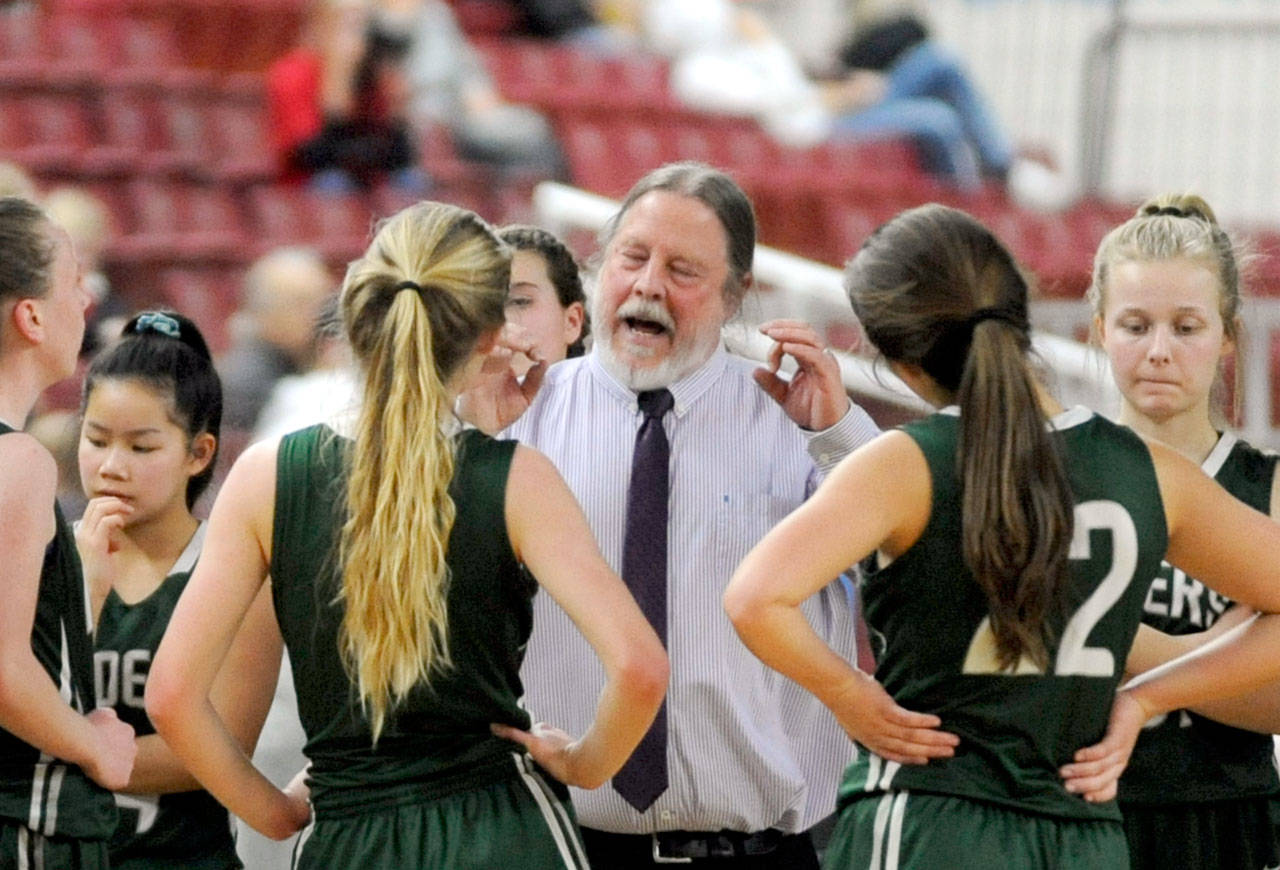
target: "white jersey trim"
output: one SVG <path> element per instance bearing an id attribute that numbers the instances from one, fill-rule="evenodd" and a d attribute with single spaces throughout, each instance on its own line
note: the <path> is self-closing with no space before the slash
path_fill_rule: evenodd
<path id="1" fill-rule="evenodd" d="M 1216 477 L 1233 449 L 1240 439 L 1231 432 L 1224 432 L 1201 464 L 1201 468 L 1209 477 Z"/>

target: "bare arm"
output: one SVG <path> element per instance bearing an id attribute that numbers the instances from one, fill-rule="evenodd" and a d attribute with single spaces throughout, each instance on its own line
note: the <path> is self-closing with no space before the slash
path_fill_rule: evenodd
<path id="1" fill-rule="evenodd" d="M 218 676 L 266 576 L 271 543 L 271 519 L 274 511 L 276 442 L 265 442 L 253 446 L 236 462 L 213 507 L 202 556 L 176 608 L 150 670 L 146 695 L 148 716 L 175 756 L 224 806 L 266 836 L 281 840 L 305 825 L 310 810 L 304 799 L 280 790 L 255 769 L 240 742 L 218 714 L 211 697 Z"/>
<path id="2" fill-rule="evenodd" d="M 958 739 L 936 729 L 941 723 L 937 716 L 914 713 L 899 707 L 873 677 L 863 673 L 835 653 L 811 628 L 799 606 L 834 577 L 878 548 L 899 554 L 918 538 L 928 519 L 932 487 L 923 454 L 907 434 L 892 431 L 863 447 L 841 463 L 810 499 L 777 526 L 751 551 L 735 573 L 724 595 L 725 607 L 742 641 L 766 664 L 799 683 L 829 707 L 849 736 L 886 758 L 903 763 L 925 763 L 929 758 L 951 756 Z"/>
<path id="3" fill-rule="evenodd" d="M 1157 443 L 1150 443 L 1169 527 L 1168 561 L 1225 595 L 1260 611 L 1260 615 L 1196 650 L 1138 676 L 1118 694 L 1104 741 L 1076 752 L 1075 761 L 1061 770 L 1069 790 L 1084 794 L 1088 800 L 1109 800 L 1144 722 L 1158 714 L 1184 708 L 1196 710 L 1258 690 L 1268 691 L 1280 677 L 1280 585 L 1274 578 L 1280 564 L 1280 524 L 1234 498 L 1189 461 Z"/>
<path id="4" fill-rule="evenodd" d="M 1166 635 L 1148 626 L 1140 626 L 1126 669 L 1132 675 L 1142 673 L 1172 660 L 1210 642 L 1250 618 L 1256 612 L 1247 606 L 1235 605 L 1206 632 L 1177 636 Z M 1280 732 L 1280 682 L 1273 682 L 1245 695 L 1202 703 L 1191 708 L 1197 713 L 1228 725 L 1267 734 Z M 1269 514 L 1273 520 L 1280 519 L 1280 473 L 1273 477 Z"/>
<path id="5" fill-rule="evenodd" d="M 15 433 L 0 437 L 0 535 L 0 643 L 0 725 L 25 742 L 50 755 L 80 766 L 92 778 L 106 788 L 120 788 L 127 782 L 134 755 L 132 727 L 118 721 L 113 711 L 102 710 L 83 717 L 68 705 L 33 653 L 31 642 L 45 549 L 54 533 L 53 505 L 57 473 L 52 457 L 30 436 Z"/>
<path id="6" fill-rule="evenodd" d="M 665 695 L 669 667 L 664 648 L 620 578 L 612 571 L 602 557 L 580 507 L 550 461 L 533 449 L 519 446 L 513 461 L 506 493 L 506 520 L 510 539 L 519 558 L 575 623 L 602 662 L 606 677 L 591 728 L 577 741 L 554 729 L 535 728 L 532 734 L 505 727 L 494 728 L 496 733 L 519 741 L 562 782 L 594 789 L 616 774 L 651 725 Z"/>
<path id="7" fill-rule="evenodd" d="M 1234 498 L 1189 461 L 1158 444 L 1151 445 L 1165 505 L 1169 531 L 1168 561 L 1230 598 L 1266 614 L 1280 613 L 1280 583 L 1276 582 L 1277 567 L 1280 563 L 1280 524 Z M 1195 708 L 1198 703 L 1235 696 L 1280 678 L 1280 647 L 1269 646 L 1271 617 L 1263 617 L 1238 636 L 1238 642 L 1201 647 L 1206 652 L 1184 660 L 1187 667 L 1158 672 L 1178 677 L 1142 679 L 1141 701 L 1155 713 L 1186 707 Z"/>
<path id="8" fill-rule="evenodd" d="M 246 756 L 251 757 L 272 701 L 281 659 L 282 644 L 272 605 L 269 585 L 264 584 L 246 615 L 210 693 L 214 708 Z M 157 734 L 137 738 L 138 754 L 129 783 L 122 791 L 138 794 L 159 794 L 200 789 L 200 784 Z"/>

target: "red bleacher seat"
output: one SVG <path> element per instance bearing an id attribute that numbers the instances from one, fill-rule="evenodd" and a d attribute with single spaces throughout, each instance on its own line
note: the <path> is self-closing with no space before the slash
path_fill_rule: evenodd
<path id="1" fill-rule="evenodd" d="M 459 26 L 464 33 L 471 37 L 480 37 L 500 35 L 512 32 L 520 25 L 520 14 L 511 4 L 502 0 L 460 0 L 452 4 Z"/>
<path id="2" fill-rule="evenodd" d="M 318 248 L 329 262 L 343 263 L 359 255 L 366 248 L 375 214 L 375 204 L 362 194 L 341 195 L 317 194 L 296 186 L 284 185 L 256 185 L 248 193 L 251 228 L 256 244 L 255 256 L 280 245 L 309 245 Z"/>
<path id="3" fill-rule="evenodd" d="M 211 161 L 209 168 L 215 177 L 233 183 L 244 183 L 270 180 L 277 174 L 278 168 L 269 147 L 263 108 L 261 104 L 236 100 L 222 100 L 207 108 L 205 129 L 209 136 L 208 155 Z"/>
<path id="4" fill-rule="evenodd" d="M 70 40 L 82 44 L 70 46 L 64 54 L 62 35 L 56 23 L 47 16 L 30 7 L 7 10 L 0 9 L 0 82 L 12 87 L 28 87 L 50 90 L 84 88 L 94 83 L 99 69 L 97 42 L 80 31 Z"/>
<path id="5" fill-rule="evenodd" d="M 229 345 L 228 324 L 237 306 L 238 279 L 236 271 L 223 268 L 172 268 L 164 270 L 160 279 L 159 294 L 163 302 L 196 322 L 215 356 Z"/>
<path id="6" fill-rule="evenodd" d="M 74 93 L 41 93 L 0 95 L 0 118 L 4 118 L 0 134 L 0 157 L 14 161 L 35 173 L 57 175 L 75 174 L 83 169 L 82 158 L 93 142 L 92 125 L 79 95 Z"/>
<path id="7" fill-rule="evenodd" d="M 113 247 L 113 255 L 127 261 L 158 262 L 242 262 L 247 258 L 249 245 L 239 207 L 226 189 L 219 186 L 176 183 L 150 179 L 138 179 L 127 185 L 134 217 L 126 235 Z"/>

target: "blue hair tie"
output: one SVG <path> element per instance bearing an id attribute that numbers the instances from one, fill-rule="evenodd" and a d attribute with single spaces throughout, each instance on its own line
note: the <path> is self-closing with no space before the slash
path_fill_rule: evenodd
<path id="1" fill-rule="evenodd" d="M 160 312 L 145 312 L 137 317 L 132 331 L 136 334 L 142 334 L 150 332 L 167 336 L 176 339 L 181 339 L 181 328 L 179 323 L 175 318 Z"/>

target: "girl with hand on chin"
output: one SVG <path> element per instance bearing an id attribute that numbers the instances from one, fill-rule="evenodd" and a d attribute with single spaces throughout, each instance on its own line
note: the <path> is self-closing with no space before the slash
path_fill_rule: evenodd
<path id="1" fill-rule="evenodd" d="M 88 503 L 75 535 L 98 614 L 94 673 L 98 705 L 112 709 L 137 732 L 138 756 L 128 783 L 116 792 L 121 818 L 110 844 L 111 867 L 142 870 L 164 864 L 218 870 L 240 867 L 227 813 L 199 784 L 157 735 L 145 712 L 144 695 L 151 660 L 200 554 L 207 526 L 191 510 L 212 479 L 222 413 L 222 391 L 207 345 L 194 323 L 177 313 L 150 311 L 137 315 L 124 326 L 121 339 L 92 361 L 84 386 L 79 464 Z M 252 751 L 272 696 L 280 643 L 268 597 L 263 593 L 254 604 L 250 618 L 256 628 L 242 631 L 213 692 L 214 704 L 246 753 Z"/>

